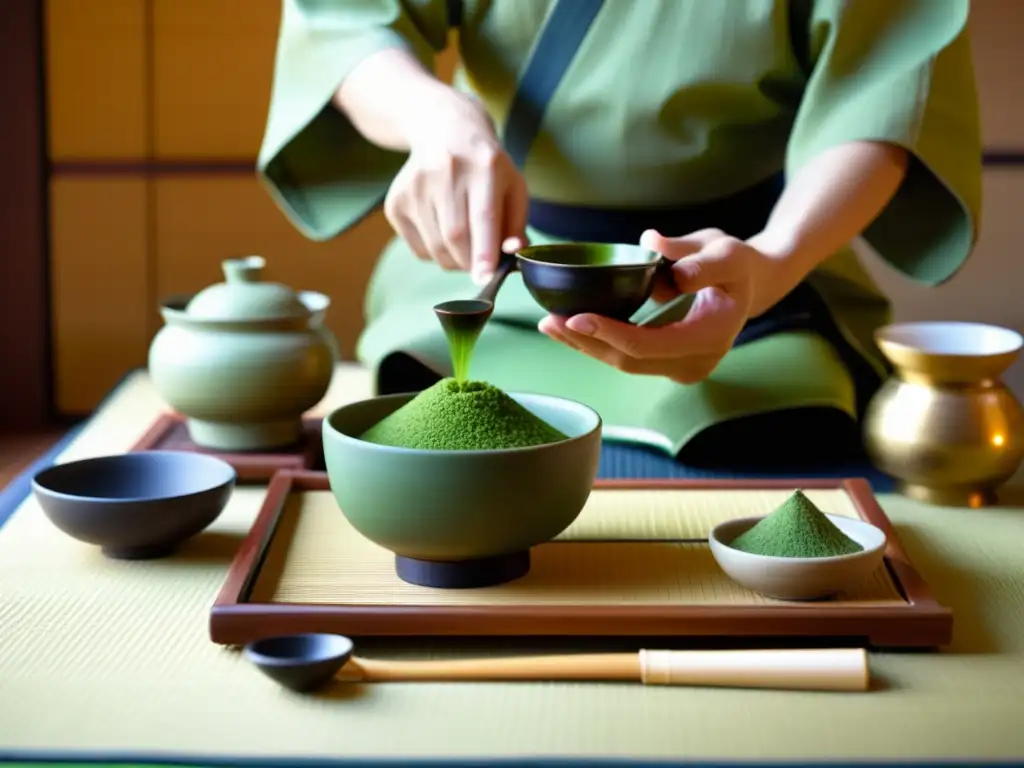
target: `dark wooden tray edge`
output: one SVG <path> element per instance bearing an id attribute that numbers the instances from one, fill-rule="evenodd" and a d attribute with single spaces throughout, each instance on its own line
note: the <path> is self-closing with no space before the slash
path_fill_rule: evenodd
<path id="1" fill-rule="evenodd" d="M 332 631 L 347 635 L 391 637 L 408 635 L 408 620 L 431 621 L 435 628 L 431 635 L 456 637 L 537 636 L 664 637 L 837 637 L 862 638 L 873 647 L 931 648 L 949 644 L 952 634 L 953 613 L 936 601 L 925 581 L 911 564 L 892 525 L 872 493 L 870 484 L 864 479 L 766 480 L 598 480 L 595 489 L 769 489 L 774 488 L 845 489 L 863 517 L 887 534 L 886 564 L 908 603 L 898 607 L 871 606 L 829 610 L 827 617 L 810 614 L 805 607 L 733 606 L 666 609 L 661 606 L 631 606 L 629 632 L 609 631 L 608 622 L 621 617 L 621 609 L 605 606 L 573 609 L 562 606 L 505 606 L 498 616 L 474 606 L 413 607 L 381 606 L 338 607 L 309 604 L 255 604 L 246 602 L 278 525 L 290 492 L 330 490 L 327 473 L 286 470 L 274 474 L 256 521 L 236 553 L 223 586 L 211 608 L 209 628 L 212 642 L 223 645 L 239 645 L 267 635 L 313 631 Z"/>
<path id="2" fill-rule="evenodd" d="M 315 467 L 322 465 L 323 453 L 322 442 L 319 438 L 322 419 L 318 417 L 308 417 L 303 419 L 306 431 L 317 435 L 316 439 L 311 440 L 304 453 L 239 453 L 208 451 L 202 452 L 222 459 L 231 465 L 236 471 L 240 483 L 258 483 L 270 481 L 278 471 L 313 471 Z M 182 425 L 185 420 L 180 414 L 172 411 L 161 413 L 142 436 L 132 446 L 128 452 L 144 451 L 157 449 L 172 431 Z M 297 459 L 301 462 L 301 467 L 289 467 L 280 459 L 286 455 L 290 461 Z"/>

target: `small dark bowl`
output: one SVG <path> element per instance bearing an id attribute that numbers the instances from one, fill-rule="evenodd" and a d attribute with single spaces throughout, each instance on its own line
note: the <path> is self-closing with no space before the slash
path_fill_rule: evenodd
<path id="1" fill-rule="evenodd" d="M 353 642 L 349 638 L 339 635 L 313 633 L 267 637 L 250 642 L 244 649 L 244 655 L 271 679 L 285 687 L 298 692 L 310 692 L 323 686 L 333 678 L 351 658 L 354 648 Z"/>
<path id="2" fill-rule="evenodd" d="M 108 557 L 120 559 L 145 559 L 168 555 L 187 540 L 207 528 L 221 513 L 231 496 L 236 480 L 235 468 L 218 458 L 196 453 L 168 451 L 145 451 L 86 459 L 52 466 L 36 474 L 32 483 L 33 492 L 49 520 L 64 533 L 86 543 L 98 545 Z"/>
<path id="3" fill-rule="evenodd" d="M 536 302 L 551 314 L 566 317 L 584 313 L 593 313 L 625 322 L 643 306 L 652 293 L 656 272 L 664 261 L 659 254 L 635 245 L 591 243 L 568 243 L 531 246 L 517 252 L 518 264 L 525 286 Z"/>
<path id="4" fill-rule="evenodd" d="M 340 406 L 324 419 L 322 432 L 327 474 L 339 509 L 352 528 L 377 545 L 395 554 L 398 577 L 413 584 L 438 588 L 477 588 L 507 582 L 528 572 L 530 550 L 557 537 L 573 523 L 587 504 L 599 466 L 602 422 L 599 413 L 585 405 L 563 398 L 509 391 L 508 395 L 529 411 L 563 433 L 569 439 L 523 448 L 484 450 L 438 450 L 401 448 L 367 442 L 360 437 L 367 429 L 414 398 L 412 394 L 380 396 Z"/>

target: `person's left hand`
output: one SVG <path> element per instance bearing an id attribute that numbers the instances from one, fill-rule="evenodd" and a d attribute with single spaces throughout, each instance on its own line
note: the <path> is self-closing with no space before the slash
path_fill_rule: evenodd
<path id="1" fill-rule="evenodd" d="M 563 318 L 549 315 L 539 323 L 539 330 L 554 339 L 628 373 L 663 376 L 683 384 L 699 382 L 711 373 L 729 350 L 750 315 L 755 303 L 755 288 L 767 258 L 752 246 L 715 229 L 706 229 L 683 237 L 667 238 L 654 231 L 645 232 L 640 244 L 675 262 L 671 271 L 674 282 L 671 293 L 696 293 L 695 300 L 687 316 L 681 321 L 659 327 L 642 327 L 591 314 Z M 654 298 L 661 300 L 667 297 L 662 289 Z"/>

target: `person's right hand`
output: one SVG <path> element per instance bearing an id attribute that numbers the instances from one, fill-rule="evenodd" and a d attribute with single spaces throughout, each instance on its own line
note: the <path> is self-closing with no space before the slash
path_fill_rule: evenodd
<path id="1" fill-rule="evenodd" d="M 425 116 L 410 140 L 410 153 L 407 161 L 394 180 L 385 199 L 384 210 L 387 220 L 418 258 L 435 262 L 445 270 L 469 270 L 477 283 L 486 282 L 497 265 L 500 250 L 512 252 L 528 245 L 526 234 L 528 194 L 524 180 L 496 137 L 492 122 L 480 104 L 453 91 L 451 102 Z"/>

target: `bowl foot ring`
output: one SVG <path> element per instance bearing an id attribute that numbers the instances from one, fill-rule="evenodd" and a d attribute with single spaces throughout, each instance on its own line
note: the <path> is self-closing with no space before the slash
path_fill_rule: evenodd
<path id="1" fill-rule="evenodd" d="M 142 560 L 163 558 L 173 554 L 179 544 L 159 544 L 157 545 L 114 547 L 103 547 L 102 552 L 107 558 L 118 560 Z"/>
<path id="2" fill-rule="evenodd" d="M 493 557 L 470 560 L 445 562 L 420 560 L 396 555 L 396 574 L 405 582 L 419 586 L 447 589 L 479 588 L 500 585 L 520 578 L 530 571 L 530 552 L 526 550 L 521 552 Z"/>

